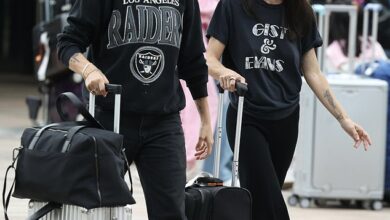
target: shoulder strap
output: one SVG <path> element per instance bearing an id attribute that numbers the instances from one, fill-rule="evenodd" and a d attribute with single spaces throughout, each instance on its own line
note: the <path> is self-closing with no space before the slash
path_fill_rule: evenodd
<path id="1" fill-rule="evenodd" d="M 95 127 L 99 128 L 103 128 L 103 127 L 87 110 L 82 102 L 77 96 L 70 92 L 66 92 L 59 95 L 56 102 L 57 110 L 61 118 L 64 122 L 67 118 L 62 108 L 62 105 L 65 100 L 69 100 L 77 109 L 82 116 Z"/>
<path id="2" fill-rule="evenodd" d="M 11 196 L 13 192 L 15 185 L 16 178 L 15 177 L 8 193 L 7 192 L 7 183 L 8 175 L 10 170 L 14 170 L 16 176 L 16 172 L 15 165 L 20 153 L 20 150 L 22 150 L 22 148 L 15 148 L 13 151 L 13 156 L 12 160 L 13 160 L 11 165 L 7 168 L 6 173 L 4 179 L 3 189 L 2 196 L 3 207 L 5 220 L 9 220 L 8 214 L 7 213 L 10 201 Z"/>
<path id="3" fill-rule="evenodd" d="M 11 196 L 13 189 L 15 185 L 15 179 L 14 179 L 10 189 L 8 193 L 6 192 L 7 186 L 7 180 L 8 174 L 10 170 L 14 170 L 15 172 L 15 166 L 14 168 L 15 161 L 7 168 L 6 172 L 3 187 L 2 198 L 4 213 L 5 220 L 9 220 L 8 213 L 7 213 Z"/>
<path id="4" fill-rule="evenodd" d="M 122 154 L 124 158 L 126 167 L 128 171 L 129 180 L 131 185 L 131 191 L 130 189 L 132 196 L 133 194 L 133 183 L 131 174 L 130 165 L 130 164 L 126 155 L 125 150 L 124 148 L 122 151 Z"/>
<path id="5" fill-rule="evenodd" d="M 62 207 L 62 204 L 51 202 L 50 202 L 47 204 L 32 215 L 30 217 L 29 216 L 27 220 L 38 220 L 50 212 L 56 209 L 58 209 Z"/>

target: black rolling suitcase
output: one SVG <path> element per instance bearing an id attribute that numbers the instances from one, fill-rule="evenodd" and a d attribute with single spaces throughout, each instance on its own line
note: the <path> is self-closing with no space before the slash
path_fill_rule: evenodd
<path id="1" fill-rule="evenodd" d="M 242 118 L 243 110 L 244 96 L 247 90 L 247 85 L 237 82 L 236 86 L 239 97 L 239 101 L 237 123 L 236 138 L 234 154 L 232 183 L 232 187 L 223 186 L 223 181 L 217 178 L 219 173 L 220 154 L 222 133 L 222 120 L 223 102 L 224 90 L 219 87 L 218 123 L 217 138 L 215 153 L 215 162 L 214 173 L 216 178 L 203 176 L 196 179 L 194 183 L 186 188 L 186 215 L 189 220 L 252 220 L 252 199 L 249 191 L 243 188 L 238 187 L 238 165 L 240 142 Z"/>

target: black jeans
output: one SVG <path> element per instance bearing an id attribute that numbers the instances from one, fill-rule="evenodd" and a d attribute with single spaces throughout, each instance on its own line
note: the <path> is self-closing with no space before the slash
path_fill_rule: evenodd
<path id="1" fill-rule="evenodd" d="M 278 120 L 260 120 L 254 117 L 244 114 L 243 119 L 239 160 L 239 174 L 241 186 L 247 189 L 251 192 L 253 200 L 253 220 L 289 220 L 288 211 L 281 192 L 281 188 L 283 184 L 295 150 L 298 134 L 299 107 L 291 115 L 284 119 Z M 227 116 L 227 132 L 229 141 L 232 148 L 234 147 L 237 111 L 229 105 Z"/>
<path id="2" fill-rule="evenodd" d="M 179 113 L 160 116 L 148 116 L 132 114 L 121 114 L 121 120 L 120 133 L 124 135 L 124 145 L 128 158 L 130 162 L 135 162 L 140 178 L 145 195 L 146 202 L 149 220 L 186 220 L 185 213 L 185 202 L 186 158 L 183 130 Z M 108 112 L 96 111 L 96 118 L 108 129 L 112 129 L 113 117 L 113 112 Z"/>

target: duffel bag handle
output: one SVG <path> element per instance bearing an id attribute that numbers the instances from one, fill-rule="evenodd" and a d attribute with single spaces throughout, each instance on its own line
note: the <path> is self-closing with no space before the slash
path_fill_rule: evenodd
<path id="1" fill-rule="evenodd" d="M 76 128 L 80 128 L 81 129 L 75 130 L 74 128 L 69 131 L 69 135 L 67 135 L 67 141 L 65 142 L 66 144 L 69 140 L 69 144 L 71 139 L 74 135 L 74 133 L 78 132 L 80 130 L 85 127 L 91 126 L 88 121 L 86 122 L 68 122 L 56 123 L 50 124 L 40 128 L 35 134 L 28 147 L 29 150 L 33 150 L 38 141 L 41 136 L 45 131 L 54 127 L 61 126 L 71 125 L 72 126 L 77 125 Z"/>
<path id="2" fill-rule="evenodd" d="M 103 128 L 103 127 L 88 111 L 85 107 L 80 99 L 74 94 L 70 92 L 66 92 L 59 95 L 56 102 L 57 110 L 62 120 L 65 121 L 66 117 L 62 107 L 62 105 L 65 100 L 69 100 L 78 110 L 79 113 L 89 122 L 90 122 L 92 126 L 99 128 Z"/>

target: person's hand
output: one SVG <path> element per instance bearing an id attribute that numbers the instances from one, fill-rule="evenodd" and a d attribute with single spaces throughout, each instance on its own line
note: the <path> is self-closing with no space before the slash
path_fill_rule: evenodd
<path id="1" fill-rule="evenodd" d="M 236 86 L 236 81 L 238 81 L 242 83 L 246 83 L 246 79 L 234 71 L 226 68 L 225 70 L 220 77 L 219 82 L 220 80 L 220 86 L 225 90 L 232 92 L 236 91 L 235 84 Z"/>
<path id="2" fill-rule="evenodd" d="M 213 141 L 213 134 L 212 129 L 210 124 L 202 124 L 201 126 L 198 143 L 197 143 L 196 147 L 196 151 L 195 156 L 197 160 L 201 160 L 205 159 L 210 155 L 212 151 Z"/>
<path id="3" fill-rule="evenodd" d="M 107 92 L 105 88 L 105 84 L 108 84 L 109 82 L 105 76 L 100 70 L 96 69 L 95 69 L 86 76 L 85 83 L 86 87 L 91 93 L 95 95 L 99 95 L 106 96 L 107 94 Z"/>
<path id="4" fill-rule="evenodd" d="M 355 142 L 354 147 L 357 148 L 358 148 L 363 142 L 364 148 L 367 152 L 369 146 L 372 144 L 370 137 L 366 131 L 359 125 L 357 124 L 349 118 L 345 118 L 340 121 L 340 124 L 341 126 L 345 131 L 348 134 L 353 138 Z"/>

